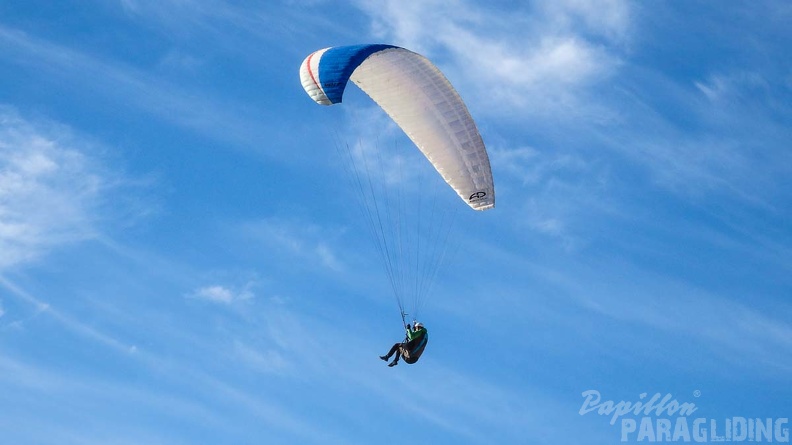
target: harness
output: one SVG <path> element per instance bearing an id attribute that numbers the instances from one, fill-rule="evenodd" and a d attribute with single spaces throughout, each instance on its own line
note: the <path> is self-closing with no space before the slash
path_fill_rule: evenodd
<path id="1" fill-rule="evenodd" d="M 409 364 L 415 363 L 420 357 L 428 342 L 428 333 L 425 331 L 421 337 L 417 338 L 403 344 L 400 349 L 405 362 Z M 414 341 L 415 345 L 411 345 Z"/>

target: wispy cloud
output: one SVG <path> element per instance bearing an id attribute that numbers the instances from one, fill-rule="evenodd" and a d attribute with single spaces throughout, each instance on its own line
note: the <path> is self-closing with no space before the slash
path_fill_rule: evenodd
<path id="1" fill-rule="evenodd" d="M 268 113 L 267 109 L 251 110 L 251 106 L 239 103 L 232 104 L 213 97 L 205 89 L 193 88 L 184 85 L 186 81 L 169 81 L 167 77 L 150 70 L 144 70 L 109 59 L 101 58 L 79 50 L 42 39 L 18 30 L 0 25 L 0 41 L 5 44 L 4 51 L 23 67 L 33 67 L 36 74 L 49 73 L 58 78 L 59 82 L 73 85 L 90 97 L 97 94 L 114 100 L 124 107 L 133 106 L 163 120 L 209 137 L 245 148 L 268 146 L 264 141 L 272 141 L 273 133 L 264 131 L 260 119 Z M 170 51 L 163 56 L 164 66 L 173 66 L 175 56 L 179 66 L 197 66 L 200 62 L 188 55 L 175 55 Z M 252 119 L 253 114 L 260 118 Z"/>
<path id="2" fill-rule="evenodd" d="M 66 128 L 50 124 L 36 124 L 24 119 L 8 107 L 0 107 L 0 269 L 32 260 L 56 246 L 96 237 L 96 223 L 102 216 L 96 213 L 114 182 L 98 161 L 85 152 L 83 142 L 74 138 Z"/>
<path id="3" fill-rule="evenodd" d="M 255 54 L 261 50 L 261 41 L 276 40 L 280 44 L 293 38 L 295 22 L 303 23 L 300 29 L 302 35 L 324 27 L 332 26 L 333 22 L 321 14 L 305 14 L 306 10 L 310 11 L 318 9 L 329 0 L 282 0 L 264 3 L 236 4 L 214 0 L 164 0 L 156 2 L 141 0 L 121 0 L 123 11 L 132 18 L 151 22 L 156 29 L 165 29 L 184 37 L 189 36 L 193 38 L 211 38 L 213 45 L 221 45 L 226 52 Z M 228 28 L 236 29 L 236 33 L 227 33 Z M 245 34 L 244 38 L 239 38 L 239 34 Z"/>
<path id="4" fill-rule="evenodd" d="M 747 363 L 761 364 L 763 370 L 769 375 L 792 372 L 792 326 L 784 319 L 722 296 L 710 294 L 677 283 L 655 281 L 645 285 L 646 290 L 635 289 L 629 296 L 620 292 L 615 296 L 598 295 L 594 298 L 597 302 L 595 310 L 608 316 L 633 323 L 639 323 L 665 332 L 669 335 L 684 335 L 688 340 L 704 344 L 711 353 L 724 363 L 734 366 L 741 366 Z M 789 313 L 790 307 L 779 307 L 780 314 Z"/>
<path id="5" fill-rule="evenodd" d="M 651 331 L 660 331 L 666 336 L 668 343 L 658 341 L 656 353 L 671 354 L 674 348 L 679 346 L 676 336 L 688 343 L 684 346 L 704 345 L 706 353 L 721 363 L 736 367 L 748 363 L 762 363 L 766 375 L 782 375 L 792 370 L 792 326 L 785 317 L 792 309 L 787 303 L 777 302 L 772 313 L 750 302 L 745 294 L 708 291 L 689 282 L 634 264 L 628 259 L 605 260 L 601 258 L 594 262 L 564 262 L 546 267 L 538 267 L 523 259 L 513 258 L 515 270 L 524 270 L 529 274 L 537 276 L 534 286 L 542 289 L 549 283 L 554 298 L 563 298 L 567 308 L 578 306 L 586 310 L 583 315 L 571 309 L 562 314 L 562 323 L 579 324 L 582 336 L 591 335 L 584 330 L 591 328 L 593 332 L 602 327 L 601 323 L 626 324 L 640 327 L 646 335 L 638 336 L 629 341 L 621 337 L 601 338 L 602 344 L 623 342 L 619 345 L 643 354 Z M 602 321 L 590 327 L 579 318 L 603 317 Z M 552 304 L 537 297 L 533 303 L 551 310 Z M 696 365 L 679 360 L 675 365 L 684 368 Z M 501 292 L 507 294 L 520 294 L 520 289 L 511 289 Z M 747 292 L 761 292 L 750 288 Z M 530 309 L 543 311 L 539 307 Z M 519 311 L 519 306 L 512 309 Z"/>
<path id="6" fill-rule="evenodd" d="M 225 304 L 231 304 L 237 302 L 249 300 L 255 297 L 254 295 L 250 290 L 248 286 L 240 290 L 234 290 L 224 286 L 218 285 L 211 285 L 213 286 L 201 287 L 190 294 L 189 297 L 201 300 L 205 300 L 211 302 Z"/>
<path id="7" fill-rule="evenodd" d="M 395 1 L 362 2 L 359 6 L 373 18 L 372 31 L 378 37 L 394 41 L 433 58 L 442 66 L 448 66 L 453 82 L 486 102 L 508 104 L 508 108 L 518 107 L 523 111 L 543 113 L 562 108 L 573 110 L 572 104 L 580 102 L 575 98 L 574 89 L 606 77 L 620 64 L 620 49 L 627 37 L 629 26 L 629 3 L 617 0 L 598 2 L 594 5 L 577 1 L 553 2 L 552 6 L 522 7 L 518 14 L 511 7 L 500 9 L 491 5 L 476 4 L 462 0 L 450 2 L 434 1 L 406 4 Z"/>
<path id="8" fill-rule="evenodd" d="M 136 346 L 105 332 L 100 330 L 65 312 L 64 312 L 39 298 L 29 293 L 4 276 L 0 275 L 0 286 L 8 290 L 10 294 L 31 305 L 36 309 L 36 315 L 45 314 L 55 320 L 70 331 L 90 340 L 95 341 L 116 351 L 126 354 L 134 354 L 137 350 Z"/>
<path id="9" fill-rule="evenodd" d="M 333 246 L 333 241 L 339 239 L 344 229 L 333 229 L 320 226 L 311 222 L 292 218 L 281 218 L 273 217 L 243 224 L 243 232 L 249 239 L 286 258 L 291 258 L 307 266 L 318 265 L 327 270 L 336 272 L 344 270 L 346 266 L 342 258 Z"/>
<path id="10" fill-rule="evenodd" d="M 577 0 L 564 0 L 560 1 L 543 3 L 536 6 L 541 12 L 540 16 L 548 28 L 560 30 L 580 32 L 595 38 L 604 38 L 615 43 L 626 43 L 630 38 L 629 33 L 633 27 L 631 3 L 623 0 L 599 0 L 595 1 Z"/>
<path id="11" fill-rule="evenodd" d="M 778 99 L 789 95 L 776 81 L 744 72 L 730 76 L 714 74 L 706 80 L 683 82 L 649 75 L 639 82 L 641 90 L 630 96 L 620 96 L 623 112 L 619 123 L 604 129 L 596 129 L 590 134 L 605 148 L 622 154 L 648 172 L 655 185 L 686 198 L 716 197 L 760 208 L 778 210 L 775 202 L 787 192 L 778 186 L 790 172 L 790 153 L 780 149 L 791 136 L 788 125 L 789 107 Z M 650 99 L 653 92 L 660 92 L 662 100 Z"/>
<path id="12" fill-rule="evenodd" d="M 265 349 L 260 345 L 251 346 L 239 340 L 234 341 L 233 353 L 236 359 L 242 363 L 246 363 L 258 372 L 265 373 L 275 373 L 280 374 L 294 370 L 291 362 L 285 357 L 283 353 L 271 346 Z"/>
<path id="13" fill-rule="evenodd" d="M 158 204 L 152 199 L 144 198 L 143 193 L 151 188 L 152 181 L 144 177 L 135 178 L 127 174 L 112 149 L 59 123 L 39 118 L 29 120 L 12 107 L 0 105 L 0 271 L 6 268 L 36 260 L 55 248 L 103 237 L 103 232 L 115 225 L 128 227 L 136 224 L 158 210 Z"/>

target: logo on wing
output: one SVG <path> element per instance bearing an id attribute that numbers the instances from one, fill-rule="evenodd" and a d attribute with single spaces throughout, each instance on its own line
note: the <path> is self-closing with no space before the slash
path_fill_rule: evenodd
<path id="1" fill-rule="evenodd" d="M 488 195 L 485 191 L 478 191 L 472 194 L 471 194 L 469 198 L 469 202 L 472 202 L 479 201 Z"/>

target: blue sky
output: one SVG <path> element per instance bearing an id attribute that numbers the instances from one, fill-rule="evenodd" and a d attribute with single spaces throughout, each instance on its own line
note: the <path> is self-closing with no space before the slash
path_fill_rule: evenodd
<path id="1" fill-rule="evenodd" d="M 789 2 L 635 2 L 608 0 L 589 2 L 359 1 L 90 0 L 79 2 L 13 1 L 0 4 L 0 428 L 4 444 L 367 444 L 616 443 L 622 430 L 597 413 L 580 414 L 584 391 L 597 389 L 605 400 L 638 402 L 640 393 L 661 394 L 698 406 L 694 418 L 789 418 L 792 414 L 792 153 L 792 38 Z M 498 198 L 495 210 L 460 214 L 458 251 L 437 279 L 422 317 L 432 338 L 420 363 L 387 368 L 377 357 L 402 336 L 399 316 L 344 182 L 331 134 L 357 139 L 384 137 L 409 145 L 360 93 L 332 109 L 316 106 L 301 89 L 297 70 L 305 55 L 323 47 L 372 42 L 392 43 L 424 54 L 440 67 L 464 98 L 488 146 Z"/>

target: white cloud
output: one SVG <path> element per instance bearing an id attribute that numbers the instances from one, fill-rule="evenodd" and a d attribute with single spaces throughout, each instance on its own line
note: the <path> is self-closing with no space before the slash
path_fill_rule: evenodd
<path id="1" fill-rule="evenodd" d="M 451 82 L 469 89 L 479 89 L 477 94 L 482 97 L 495 98 L 510 104 L 538 111 L 554 103 L 567 106 L 575 98 L 570 89 L 596 81 L 608 75 L 620 63 L 618 53 L 627 39 L 629 27 L 629 4 L 619 0 L 608 0 L 594 3 L 571 0 L 515 11 L 513 7 L 500 9 L 460 0 L 451 2 L 435 1 L 406 3 L 392 0 L 383 0 L 378 2 L 361 2 L 360 7 L 371 16 L 373 32 L 377 36 L 425 54 L 441 65 L 452 64 L 447 74 L 464 75 L 464 82 Z M 450 62 L 443 58 L 444 53 L 450 55 Z"/>
<path id="2" fill-rule="evenodd" d="M 87 239 L 96 236 L 97 210 L 112 182 L 101 166 L 85 150 L 86 143 L 73 138 L 67 129 L 50 124 L 31 123 L 18 116 L 14 111 L 6 107 L 0 107 L 0 269 L 34 259 L 55 246 Z"/>
<path id="3" fill-rule="evenodd" d="M 614 41 L 624 40 L 630 28 L 630 3 L 622 0 L 560 0 L 562 1 L 543 2 L 537 5 L 542 11 L 546 22 L 556 29 L 572 29 L 581 25 L 585 31 L 596 36 L 602 36 Z"/>
<path id="4" fill-rule="evenodd" d="M 240 290 L 236 290 L 220 285 L 213 285 L 199 288 L 189 295 L 191 298 L 224 304 L 231 304 L 235 302 L 249 300 L 254 298 L 254 294 L 250 291 L 248 286 Z"/>

